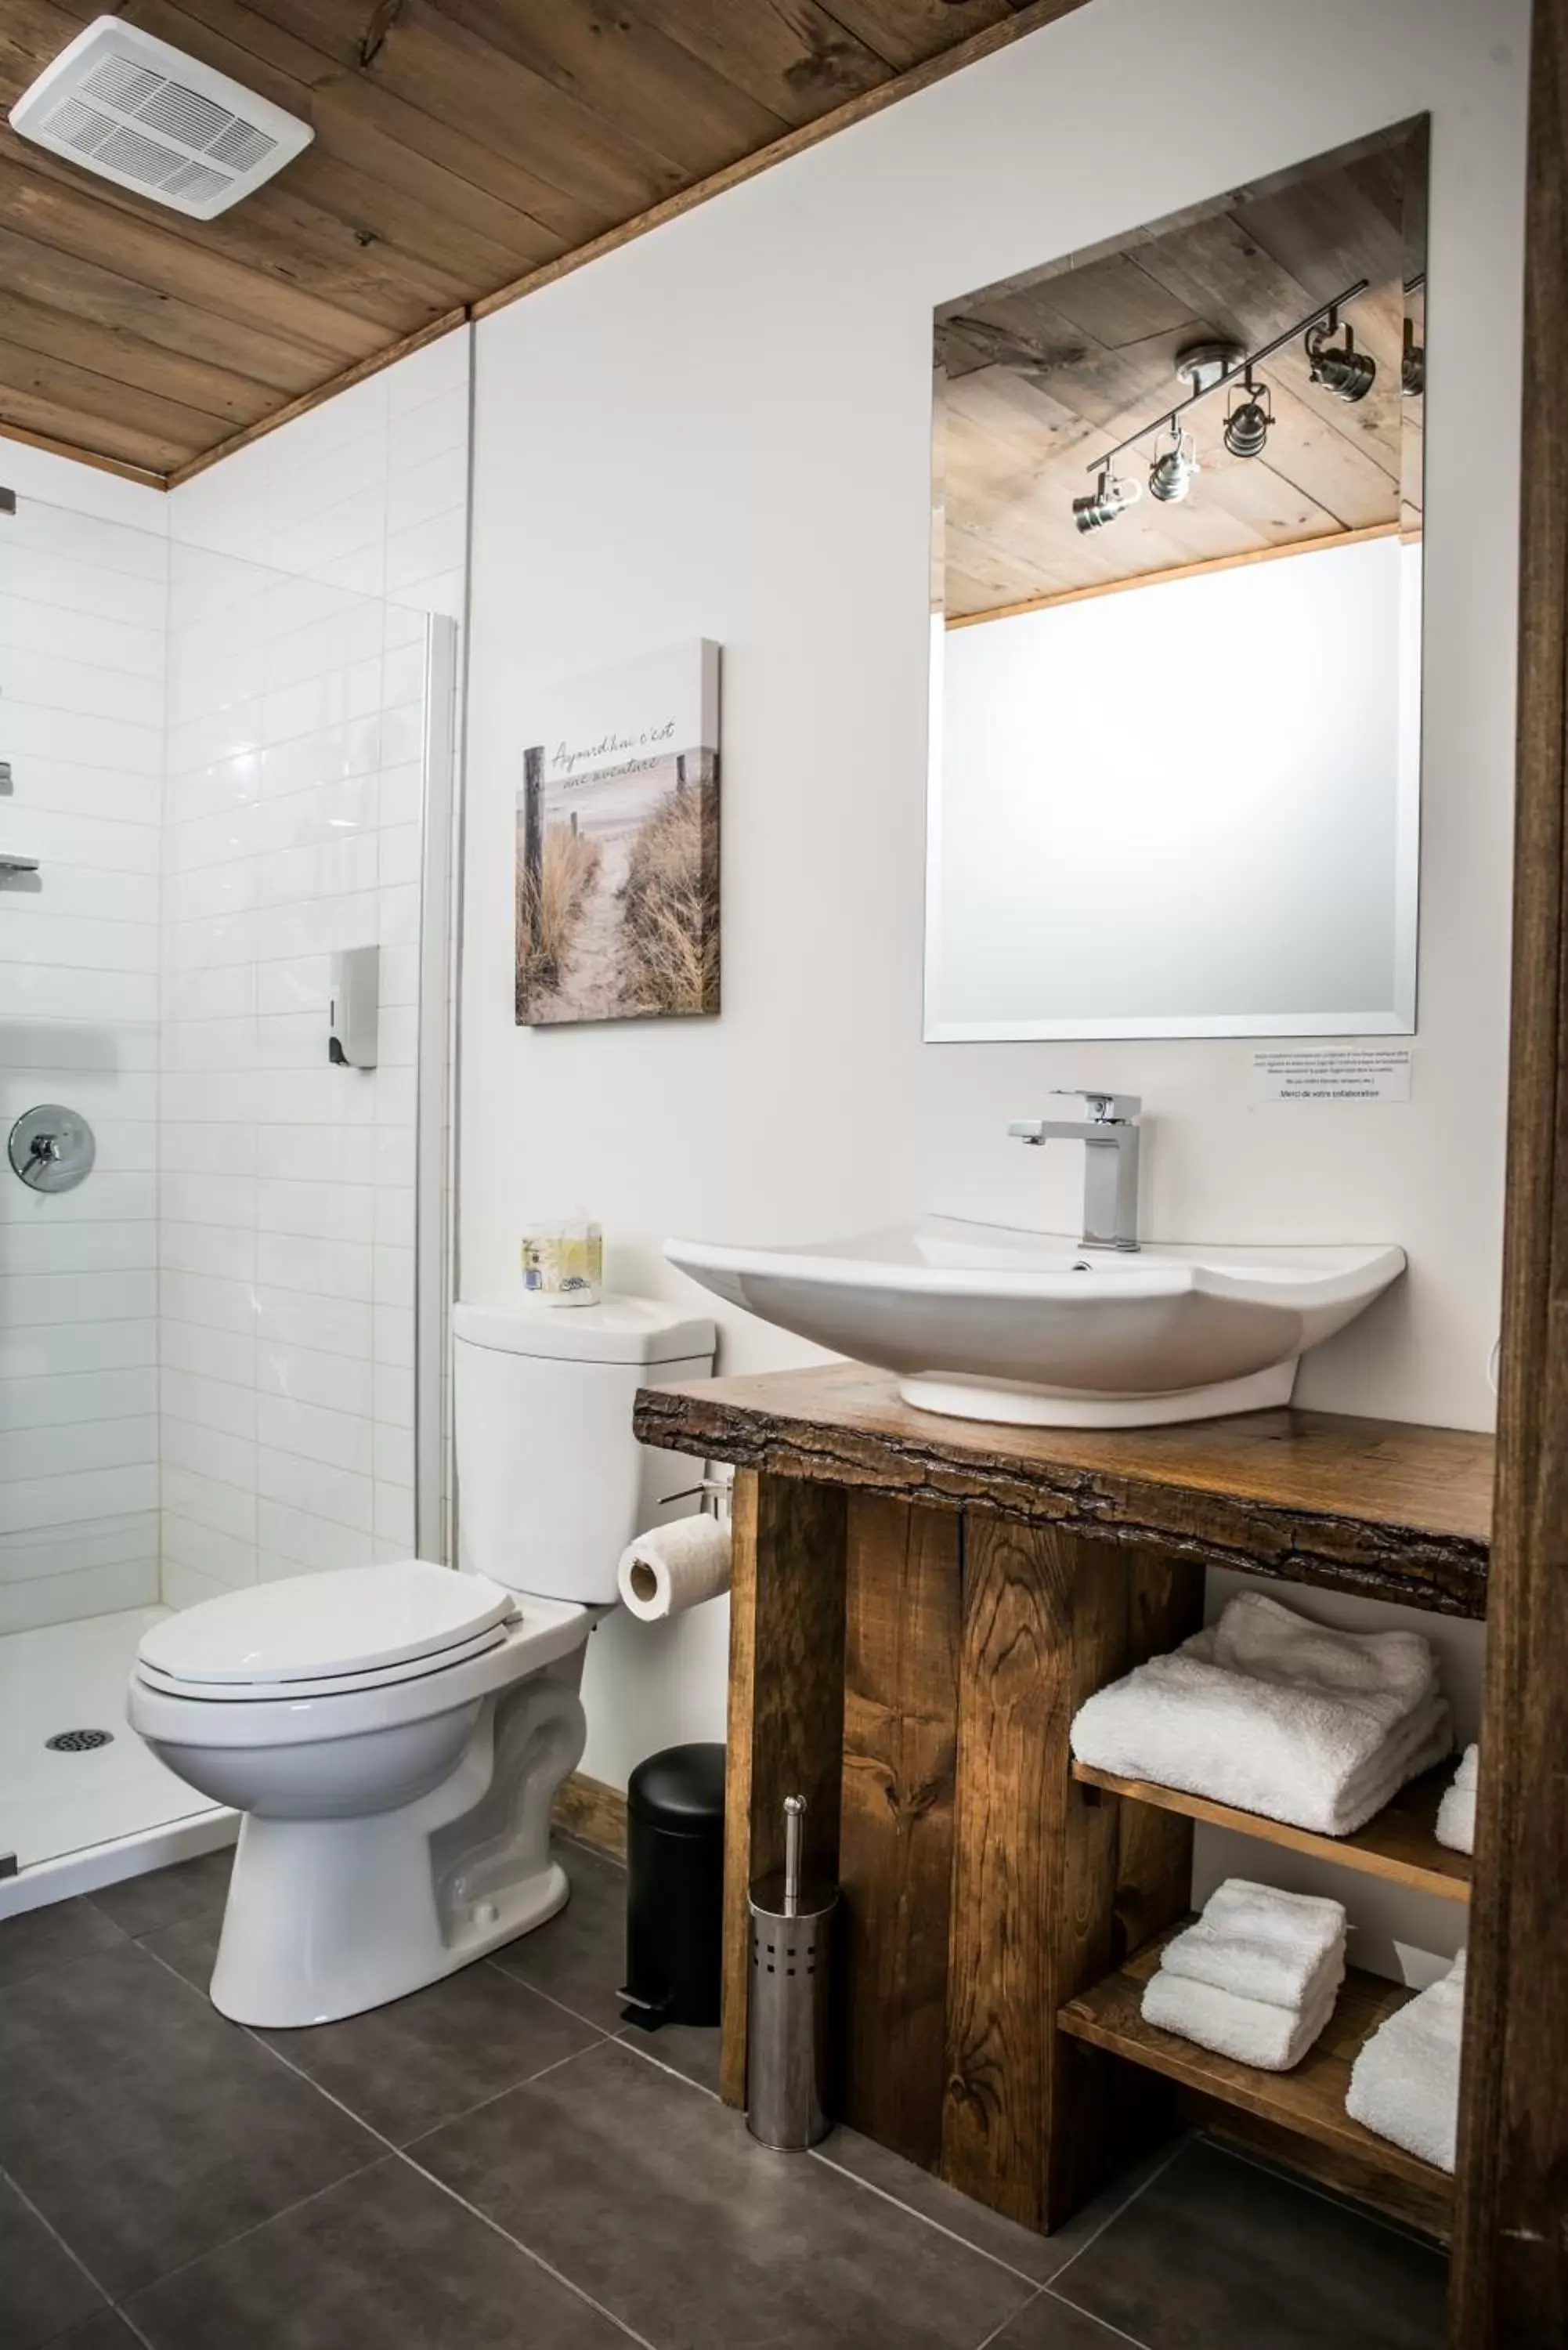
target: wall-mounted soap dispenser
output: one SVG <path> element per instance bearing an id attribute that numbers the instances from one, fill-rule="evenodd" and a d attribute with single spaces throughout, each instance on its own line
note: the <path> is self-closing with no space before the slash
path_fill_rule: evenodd
<path id="1" fill-rule="evenodd" d="M 379 947 L 369 945 L 338 951 L 332 957 L 329 1009 L 328 1059 L 337 1066 L 372 1070 L 378 1065 Z"/>

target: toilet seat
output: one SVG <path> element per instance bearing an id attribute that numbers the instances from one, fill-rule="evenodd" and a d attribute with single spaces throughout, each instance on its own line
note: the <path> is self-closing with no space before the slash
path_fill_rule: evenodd
<path id="1" fill-rule="evenodd" d="M 152 1685 L 219 1701 L 371 1689 L 421 1675 L 499 1645 L 518 1607 L 514 1596 L 486 1578 L 414 1560 L 286 1578 L 234 1591 L 164 1618 L 144 1636 L 139 1648 L 139 1673 Z"/>

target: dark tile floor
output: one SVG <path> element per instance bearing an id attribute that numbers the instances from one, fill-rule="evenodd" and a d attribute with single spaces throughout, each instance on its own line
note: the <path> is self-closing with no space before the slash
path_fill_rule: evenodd
<path id="1" fill-rule="evenodd" d="M 1168 2151 L 1049 2241 L 1026 2233 L 846 2131 L 807 2158 L 766 2152 L 715 2099 L 716 2034 L 675 2028 L 649 2036 L 620 2025 L 622 1874 L 594 1854 L 565 1846 L 575 1898 L 561 1918 L 485 1962 L 376 2014 L 301 2033 L 254 2034 L 220 2020 L 204 1998 L 227 1877 L 224 1853 L 0 1926 L 0 2350 L 1439 2350 L 1445 2264 L 1422 2243 L 1198 2138 Z"/>

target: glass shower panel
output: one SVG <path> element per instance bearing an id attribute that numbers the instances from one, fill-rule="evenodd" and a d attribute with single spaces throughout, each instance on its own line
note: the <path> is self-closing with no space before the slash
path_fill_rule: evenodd
<path id="1" fill-rule="evenodd" d="M 160 1115 L 161 1598 L 176 1607 L 245 1583 L 410 1555 L 416 1548 L 416 1335 L 421 943 L 432 742 L 432 634 L 451 631 L 420 612 L 178 545 L 171 553 Z M 380 999 L 374 1067 L 344 1066 L 328 1056 L 328 1023 L 335 957 L 370 948 Z"/>
<path id="2" fill-rule="evenodd" d="M 451 622 L 22 497 L 0 523 L 0 1132 L 51 1133 L 63 1108 L 91 1128 L 97 1152 L 86 1180 L 59 1191 L 20 1181 L 0 1157 L 0 1911 L 31 1905 L 50 1869 L 111 1840 L 160 1835 L 205 1807 L 147 1753 L 124 1723 L 123 1690 L 142 1630 L 161 1613 L 253 1581 L 441 1550 L 441 1378 L 445 1342 L 446 940 L 453 674 Z M 333 956 L 372 948 L 380 982 L 373 1068 L 338 1066 L 327 1054 Z"/>

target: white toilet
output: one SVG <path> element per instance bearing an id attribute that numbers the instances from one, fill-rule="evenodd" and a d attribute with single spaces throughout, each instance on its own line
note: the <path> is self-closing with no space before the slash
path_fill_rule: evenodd
<path id="1" fill-rule="evenodd" d="M 143 1638 L 127 1702 L 130 1722 L 171 1770 L 206 1795 L 244 1814 L 211 1991 L 214 2005 L 238 2022 L 299 2027 L 348 2015 L 411 1992 L 541 1923 L 566 1904 L 568 1883 L 547 1852 L 551 1801 L 583 1752 L 585 1720 L 578 1694 L 587 1635 L 617 1601 L 616 1569 L 623 1546 L 694 1479 L 691 1461 L 637 1445 L 630 1419 L 637 1387 L 708 1375 L 714 1326 L 643 1300 L 613 1296 L 590 1308 L 455 1306 L 455 1437 L 461 1494 L 461 1570 L 414 1561 L 300 1576 L 236 1591 L 167 1617 Z"/>

